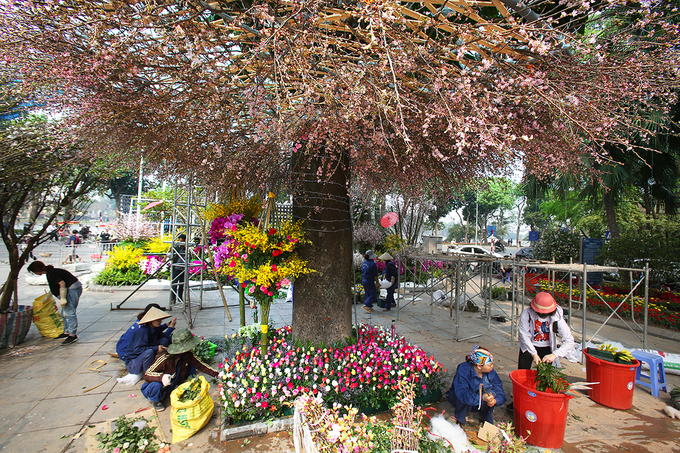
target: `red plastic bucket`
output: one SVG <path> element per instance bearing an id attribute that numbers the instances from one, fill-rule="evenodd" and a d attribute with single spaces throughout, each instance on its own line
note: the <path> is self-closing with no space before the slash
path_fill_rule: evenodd
<path id="1" fill-rule="evenodd" d="M 636 370 L 640 366 L 640 362 L 636 360 L 631 364 L 625 364 L 610 362 L 596 358 L 584 351 L 586 362 L 586 374 L 588 382 L 600 382 L 592 386 L 588 393 L 592 400 L 602 405 L 616 409 L 630 409 L 632 405 L 636 376 Z"/>
<path id="2" fill-rule="evenodd" d="M 537 391 L 534 379 L 536 374 L 536 370 L 515 370 L 510 373 L 510 377 L 513 383 L 514 413 L 514 423 L 517 434 L 523 437 L 527 437 L 527 442 L 532 445 L 544 448 L 558 449 L 562 447 L 564 438 L 569 400 L 572 396 L 563 394 L 559 394 Z"/>

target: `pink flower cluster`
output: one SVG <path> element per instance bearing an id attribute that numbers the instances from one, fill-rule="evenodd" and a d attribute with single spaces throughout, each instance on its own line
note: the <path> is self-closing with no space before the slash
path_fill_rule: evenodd
<path id="1" fill-rule="evenodd" d="M 238 224 L 243 218 L 243 214 L 232 214 L 226 217 L 215 218 L 212 222 L 210 229 L 208 234 L 213 244 L 217 243 L 218 239 L 222 239 L 227 237 L 227 232 L 236 228 Z"/>
<path id="2" fill-rule="evenodd" d="M 161 258 L 154 256 L 148 256 L 140 261 L 139 265 L 141 269 L 145 275 L 151 275 L 155 273 L 160 267 L 163 263 L 163 260 Z"/>
<path id="3" fill-rule="evenodd" d="M 291 337 L 289 326 L 276 330 L 264 356 L 257 347 L 245 352 L 238 352 L 232 360 L 225 359 L 220 374 L 220 397 L 225 413 L 235 422 L 282 414 L 285 406 L 291 405 L 295 398 L 302 393 L 321 395 L 327 404 L 337 403 L 359 407 L 374 407 L 395 402 L 399 399 L 398 384 L 400 380 L 409 380 L 415 383 L 417 396 L 439 389 L 442 381 L 443 366 L 420 348 L 407 343 L 403 337 L 391 334 L 380 327 L 362 325 L 358 327 L 358 342 L 339 348 L 324 348 L 296 346 Z"/>

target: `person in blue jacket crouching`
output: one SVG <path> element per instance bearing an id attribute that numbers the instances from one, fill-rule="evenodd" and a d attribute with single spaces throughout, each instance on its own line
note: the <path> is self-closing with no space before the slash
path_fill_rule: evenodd
<path id="1" fill-rule="evenodd" d="M 446 392 L 446 399 L 454 406 L 454 416 L 460 425 L 465 425 L 467 412 L 480 412 L 480 423 L 485 421 L 493 424 L 493 411 L 495 407 L 504 404 L 507 399 L 503 389 L 502 383 L 498 375 L 494 370 L 493 357 L 488 350 L 475 345 L 470 355 L 466 356 L 466 361 L 458 365 L 451 388 Z"/>

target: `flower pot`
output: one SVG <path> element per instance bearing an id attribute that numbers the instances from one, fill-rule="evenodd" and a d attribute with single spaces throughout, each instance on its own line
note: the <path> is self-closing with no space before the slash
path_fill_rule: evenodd
<path id="1" fill-rule="evenodd" d="M 362 413 L 367 416 L 373 415 L 382 412 L 386 412 L 389 408 L 387 404 L 383 404 L 377 407 L 367 407 L 359 408 L 359 413 Z"/>
<path id="2" fill-rule="evenodd" d="M 29 331 L 33 315 L 32 306 L 24 305 L 19 305 L 17 311 L 0 315 L 0 348 L 10 348 L 22 342 Z"/>
<path id="3" fill-rule="evenodd" d="M 430 391 L 424 395 L 420 397 L 414 399 L 414 405 L 418 406 L 422 406 L 431 403 L 435 403 L 440 401 L 442 395 L 440 389 L 436 389 Z"/>
<path id="4" fill-rule="evenodd" d="M 509 374 L 513 384 L 514 414 L 514 425 L 518 436 L 527 437 L 527 443 L 538 447 L 556 449 L 561 448 L 564 438 L 569 400 L 572 396 L 559 393 L 542 392 L 537 390 L 534 382 L 536 370 L 515 370 Z"/>
<path id="5" fill-rule="evenodd" d="M 600 359 L 584 351 L 586 362 L 586 373 L 588 382 L 599 382 L 599 384 L 595 384 L 588 392 L 591 399 L 599 404 L 616 409 L 630 409 L 632 405 L 636 376 L 636 370 L 640 366 L 640 362 L 636 360 L 629 364 L 616 363 Z"/>

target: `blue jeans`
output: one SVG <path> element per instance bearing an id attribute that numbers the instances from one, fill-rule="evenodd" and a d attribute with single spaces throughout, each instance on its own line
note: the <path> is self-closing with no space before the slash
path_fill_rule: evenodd
<path id="1" fill-rule="evenodd" d="M 78 325 L 77 321 L 76 312 L 79 302 L 80 295 L 82 294 L 82 286 L 76 287 L 78 288 L 68 289 L 66 306 L 61 309 L 61 312 L 64 323 L 64 332 L 72 337 L 76 335 Z"/>
<path id="2" fill-rule="evenodd" d="M 145 373 L 148 368 L 153 364 L 155 358 L 155 354 L 156 350 L 149 348 L 140 355 L 130 360 L 126 363 L 126 367 L 129 373 L 136 374 Z"/>
<path id="3" fill-rule="evenodd" d="M 156 402 L 163 401 L 166 397 L 173 389 L 171 386 L 166 387 L 165 388 L 161 382 L 153 381 L 155 382 L 146 382 L 142 385 L 141 389 L 142 395 L 152 402 Z"/>
<path id="4" fill-rule="evenodd" d="M 396 305 L 394 297 L 395 289 L 397 288 L 388 288 L 387 291 L 386 301 L 385 305 L 385 309 L 389 310 L 392 306 L 396 306 Z"/>
<path id="5" fill-rule="evenodd" d="M 473 406 L 465 404 L 458 399 L 453 388 L 451 388 L 445 395 L 448 402 L 454 406 L 454 415 L 457 421 L 461 424 L 465 424 L 466 420 L 466 415 L 468 411 L 473 412 L 480 412 L 480 421 L 485 421 L 493 424 L 493 411 L 494 407 L 489 407 L 486 402 L 482 401 L 481 409 L 478 409 L 478 406 Z"/>
<path id="6" fill-rule="evenodd" d="M 142 385 L 141 390 L 142 393 L 149 401 L 154 402 L 162 401 L 176 388 L 181 384 L 180 379 L 180 367 L 178 367 L 175 374 L 175 378 L 171 382 L 169 386 L 164 387 L 162 382 L 152 381 L 154 382 L 146 382 Z M 187 377 L 197 374 L 194 366 L 190 365 L 187 371 Z"/>
<path id="7" fill-rule="evenodd" d="M 374 282 L 367 283 L 361 282 L 364 287 L 365 296 L 365 300 L 364 305 L 367 307 L 373 307 L 373 303 L 377 300 L 377 290 Z"/>

